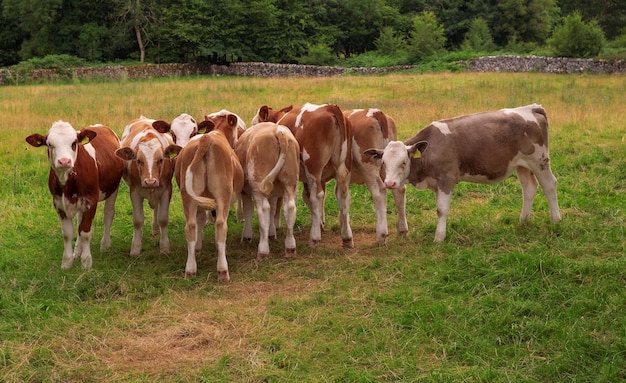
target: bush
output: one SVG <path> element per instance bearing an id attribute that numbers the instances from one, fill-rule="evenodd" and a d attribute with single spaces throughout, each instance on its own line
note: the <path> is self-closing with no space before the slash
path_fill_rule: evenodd
<path id="1" fill-rule="evenodd" d="M 438 22 L 434 13 L 429 11 L 424 11 L 413 19 L 413 30 L 411 34 L 410 44 L 408 48 L 410 58 L 412 62 L 417 63 L 421 62 L 428 58 L 439 54 L 445 52 L 444 45 L 446 41 L 443 25 Z"/>
<path id="2" fill-rule="evenodd" d="M 602 52 L 605 42 L 605 38 L 604 33 L 596 20 L 592 20 L 588 23 L 583 21 L 580 13 L 575 12 L 563 18 L 563 24 L 556 27 L 552 35 L 548 40 L 549 45 L 557 56 L 566 57 L 588 58 L 595 57 Z"/>
<path id="3" fill-rule="evenodd" d="M 482 52 L 490 52 L 496 49 L 496 45 L 494 43 L 493 38 L 486 21 L 482 18 L 478 17 L 473 20 L 468 32 L 466 33 L 464 41 L 462 45 L 462 49 L 467 51 Z"/>
<path id="4" fill-rule="evenodd" d="M 402 38 L 396 35 L 392 27 L 385 27 L 381 32 L 378 38 L 374 42 L 376 47 L 376 51 L 382 56 L 386 56 L 391 57 L 401 55 L 403 54 L 406 48 L 406 45 Z"/>
<path id="5" fill-rule="evenodd" d="M 307 54 L 299 58 L 298 61 L 299 64 L 312 65 L 325 65 L 329 66 L 333 65 L 337 62 L 337 58 L 332 52 L 331 48 L 327 45 L 322 43 L 317 44 L 309 45 Z"/>

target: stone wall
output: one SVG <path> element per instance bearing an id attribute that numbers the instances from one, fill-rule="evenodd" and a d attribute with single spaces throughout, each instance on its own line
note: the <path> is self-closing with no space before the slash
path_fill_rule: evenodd
<path id="1" fill-rule="evenodd" d="M 285 64 L 255 63 L 232 63 L 228 65 L 198 64 L 148 64 L 132 66 L 110 66 L 79 68 L 64 70 L 33 70 L 23 78 L 8 70 L 0 69 L 0 85 L 42 81 L 81 79 L 109 79 L 114 80 L 125 79 L 134 80 L 163 77 L 176 77 L 194 75 L 215 75 L 267 77 L 295 77 L 299 76 L 318 77 L 328 77 L 346 74 L 377 74 L 414 69 L 416 66 L 398 66 L 383 68 L 345 68 L 341 67 Z M 534 56 L 523 57 L 517 56 L 490 56 L 459 62 L 457 63 L 466 70 L 478 72 L 533 72 L 556 73 L 590 73 L 595 74 L 626 73 L 626 60 L 611 61 L 587 59 L 572 59 Z"/>

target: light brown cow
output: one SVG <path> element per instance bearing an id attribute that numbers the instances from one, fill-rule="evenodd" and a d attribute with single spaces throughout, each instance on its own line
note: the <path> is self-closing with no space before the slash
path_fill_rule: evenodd
<path id="1" fill-rule="evenodd" d="M 126 161 L 124 179 L 129 186 L 133 212 L 133 218 L 134 232 L 130 252 L 130 256 L 136 256 L 140 254 L 142 245 L 142 231 L 144 220 L 143 200 L 148 200 L 149 206 L 153 210 L 152 229 L 152 235 L 160 234 L 159 247 L 161 253 L 169 253 L 168 223 L 169 219 L 169 207 L 172 191 L 173 164 L 169 157 L 164 155 L 164 150 L 173 142 L 169 135 L 164 134 L 153 126 L 154 120 L 143 116 L 130 122 L 125 128 L 122 138 L 122 146 L 115 154 Z"/>
<path id="2" fill-rule="evenodd" d="M 218 119 L 218 123 L 213 130 L 192 140 L 183 148 L 177 145 L 172 145 L 166 149 L 166 153 L 171 156 L 177 155 L 175 169 L 176 176 L 180 189 L 186 221 L 185 232 L 188 245 L 186 266 L 185 271 L 187 275 L 195 275 L 197 271 L 196 255 L 198 235 L 197 209 L 216 210 L 215 225 L 215 235 L 217 250 L 217 264 L 218 278 L 221 282 L 230 280 L 226 255 L 227 222 L 229 209 L 232 203 L 237 200 L 243 187 L 244 180 L 242 167 L 233 149 L 237 139 L 237 117 L 233 114 L 228 114 Z M 210 125 L 214 124 L 212 120 L 206 122 Z"/>
<path id="3" fill-rule="evenodd" d="M 256 204 L 259 224 L 260 236 L 258 248 L 257 259 L 261 260 L 269 254 L 269 236 L 276 236 L 276 230 L 274 218 L 278 208 L 278 198 L 282 200 L 287 233 L 285 239 L 285 252 L 287 256 L 295 256 L 296 250 L 296 243 L 293 230 L 296 217 L 296 198 L 299 179 L 299 156 L 300 150 L 298 142 L 287 127 L 275 123 L 265 122 L 254 125 L 245 131 L 238 140 L 235 151 L 244 169 L 245 184 L 242 194 L 244 219 L 243 240 L 248 240 L 252 238 L 251 217 Z"/>
<path id="4" fill-rule="evenodd" d="M 198 135 L 206 133 L 206 125 L 201 122 L 199 127 L 198 123 L 190 114 L 182 113 L 173 120 L 171 124 L 161 120 L 156 121 L 154 124 L 158 125 L 160 131 L 168 131 L 171 135 L 174 141 L 174 143 L 182 147 L 185 147 L 189 141 Z M 221 116 L 233 114 L 226 110 L 222 110 L 205 116 L 205 120 L 213 120 L 213 121 Z M 237 130 L 239 137 L 246 129 L 246 124 L 240 117 L 235 114 L 238 120 L 238 126 Z"/>
<path id="5" fill-rule="evenodd" d="M 365 155 L 365 150 L 373 148 L 382 149 L 391 141 L 397 140 L 397 132 L 395 120 L 378 109 L 369 108 L 344 111 L 344 115 L 350 121 L 353 135 L 352 148 L 353 163 L 350 184 L 365 184 L 372 195 L 377 218 L 376 225 L 376 238 L 378 243 L 384 244 L 388 233 L 388 229 L 386 212 L 387 208 L 386 188 L 381 177 L 381 161 L 372 161 L 369 156 Z M 391 190 L 398 213 L 397 232 L 402 235 L 408 231 L 405 209 L 406 201 L 405 195 L 406 189 L 404 185 Z"/>
<path id="6" fill-rule="evenodd" d="M 349 186 L 352 163 L 351 144 L 352 138 L 349 123 L 336 105 L 315 105 L 307 103 L 300 108 L 294 109 L 290 106 L 279 110 L 274 110 L 266 106 L 260 108 L 253 120 L 253 124 L 266 121 L 279 123 L 288 127 L 292 132 L 300 145 L 301 157 L 300 180 L 304 183 L 303 198 L 311 212 L 311 225 L 309 243 L 311 247 L 317 246 L 321 239 L 321 232 L 324 222 L 325 185 L 332 178 L 336 179 L 335 193 L 338 203 L 340 212 L 339 216 L 343 246 L 349 248 L 354 246 L 349 214 L 350 200 Z"/>
<path id="7" fill-rule="evenodd" d="M 71 267 L 74 259 L 80 257 L 83 269 L 92 268 L 92 258 L 90 246 L 92 235 L 92 224 L 97 208 L 98 201 L 104 201 L 104 230 L 100 249 L 105 250 L 111 246 L 110 229 L 115 213 L 115 202 L 124 167 L 123 161 L 116 157 L 114 153 L 120 146 L 120 138 L 110 129 L 101 125 L 88 126 L 77 132 L 69 123 L 62 121 L 55 121 L 46 136 L 39 134 L 32 134 L 25 139 L 33 147 L 47 146 L 48 156 L 50 167 L 48 184 L 56 211 L 59 216 L 63 233 L 64 249 L 61 267 L 65 269 Z M 78 232 L 75 248 L 72 253 L 72 242 L 74 231 L 72 219 L 77 216 Z"/>
<path id="8" fill-rule="evenodd" d="M 517 108 L 466 115 L 434 122 L 403 143 L 398 141 L 390 142 L 384 150 L 378 149 L 366 150 L 366 154 L 381 160 L 386 171 L 385 186 L 391 189 L 410 183 L 420 189 L 428 188 L 436 192 L 437 213 L 439 218 L 434 240 L 439 243 L 446 238 L 446 220 L 454 186 L 461 181 L 481 183 L 493 183 L 501 181 L 516 171 L 522 187 L 523 203 L 520 220 L 525 220 L 529 217 L 538 183 L 542 186 L 550 207 L 551 220 L 558 223 L 561 219 L 556 192 L 556 179 L 551 171 L 548 146 L 548 123 L 545 111 L 538 103 Z"/>

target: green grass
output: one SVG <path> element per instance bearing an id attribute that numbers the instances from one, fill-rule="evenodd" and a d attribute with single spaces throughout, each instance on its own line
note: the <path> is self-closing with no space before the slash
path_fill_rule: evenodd
<path id="1" fill-rule="evenodd" d="M 420 382 L 610 382 L 626 380 L 626 242 L 624 214 L 626 182 L 625 77 L 524 74 L 492 74 L 444 73 L 313 79 L 194 78 L 96 84 L 44 85 L 0 88 L 0 273 L 0 382 L 171 381 L 175 382 L 256 381 L 274 382 L 309 381 L 358 382 L 385 381 Z M 403 140 L 431 121 L 460 114 L 539 102 L 546 108 L 550 122 L 552 167 L 557 179 L 563 222 L 550 224 L 547 200 L 539 190 L 530 222 L 520 225 L 521 189 L 515 177 L 495 185 L 459 184 L 454 192 L 445 243 L 433 244 L 436 216 L 433 192 L 410 188 L 406 196 L 410 231 L 405 237 L 396 236 L 393 200 L 389 197 L 390 236 L 385 247 L 375 245 L 374 215 L 369 194 L 363 186 L 353 186 L 351 215 L 356 249 L 342 250 L 334 196 L 327 197 L 327 227 L 319 249 L 307 248 L 309 213 L 300 200 L 296 228 L 299 258 L 292 260 L 282 258 L 282 229 L 268 261 L 256 263 L 256 244 L 239 243 L 242 226 L 231 215 L 227 249 L 232 283 L 217 284 L 212 226 L 205 229 L 205 242 L 196 278 L 183 278 L 186 250 L 182 208 L 177 188 L 173 197 L 170 228 L 171 254 L 159 255 L 157 239 L 150 237 L 146 226 L 142 256 L 127 257 L 132 236 L 132 213 L 126 185 L 122 186 L 112 233 L 112 249 L 102 254 L 98 249 L 102 226 L 102 211 L 98 213 L 94 229 L 92 270 L 60 270 L 62 246 L 60 226 L 46 186 L 48 166 L 44 151 L 29 147 L 23 139 L 32 132 L 45 132 L 54 120 L 64 118 L 77 127 L 100 121 L 120 133 L 127 122 L 141 114 L 170 120 L 183 111 L 198 116 L 227 107 L 249 122 L 259 105 L 278 107 L 306 102 L 335 102 L 344 108 L 376 106 L 395 117 Z"/>

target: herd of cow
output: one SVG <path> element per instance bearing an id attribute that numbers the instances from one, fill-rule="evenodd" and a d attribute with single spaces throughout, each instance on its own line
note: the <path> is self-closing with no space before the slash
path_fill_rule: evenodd
<path id="1" fill-rule="evenodd" d="M 461 181 L 492 183 L 501 181 L 516 171 L 522 187 L 523 202 L 520 220 L 528 219 L 539 182 L 547 198 L 552 222 L 560 221 L 555 179 L 549 164 L 547 115 L 538 104 L 461 116 L 433 122 L 405 142 L 398 141 L 394 119 L 377 109 L 340 110 L 336 105 L 306 104 L 299 108 L 288 107 L 278 110 L 264 106 L 259 109 L 249 129 L 237 115 L 225 110 L 208 115 L 199 123 L 189 114 L 181 114 L 170 123 L 142 116 L 126 125 L 121 140 L 110 128 L 94 124 L 77 131 L 67 122 L 55 121 L 46 135 L 32 134 L 25 139 L 31 146 L 47 146 L 50 169 L 48 185 L 61 223 L 64 242 L 62 268 L 70 268 L 75 258 L 80 258 L 83 269 L 92 267 L 91 248 L 92 224 L 98 202 L 104 201 L 104 230 L 101 242 L 102 251 L 110 246 L 110 232 L 120 180 L 124 179 L 129 187 L 133 211 L 134 232 L 129 254 L 135 256 L 141 253 L 144 199 L 153 210 L 152 233 L 160 235 L 160 252 L 169 252 L 168 222 L 173 176 L 179 186 L 186 221 L 185 232 L 188 247 L 186 275 L 197 273 L 196 254 L 201 251 L 203 227 L 211 220 L 215 227 L 218 280 L 230 281 L 226 256 L 227 217 L 231 206 L 238 201 L 237 216 L 245 221 L 241 239 L 252 239 L 252 214 L 256 206 L 260 236 L 256 258 L 262 259 L 269 254 L 269 237 L 275 237 L 282 209 L 285 223 L 285 255 L 295 256 L 296 244 L 293 231 L 296 215 L 297 182 L 303 182 L 302 196 L 311 213 L 309 245 L 314 247 L 321 241 L 327 181 L 334 179 L 343 246 L 354 247 L 350 222 L 350 184 L 365 184 L 372 194 L 376 215 L 376 241 L 384 245 L 388 232 L 386 214 L 386 188 L 392 191 L 398 213 L 397 232 L 402 235 L 408 231 L 405 209 L 405 186 L 408 182 L 421 189 L 429 188 L 435 192 L 438 221 L 434 241 L 444 241 L 446 234 L 446 220 L 454 186 Z M 73 250 L 74 216 L 78 225 L 78 236 Z"/>

